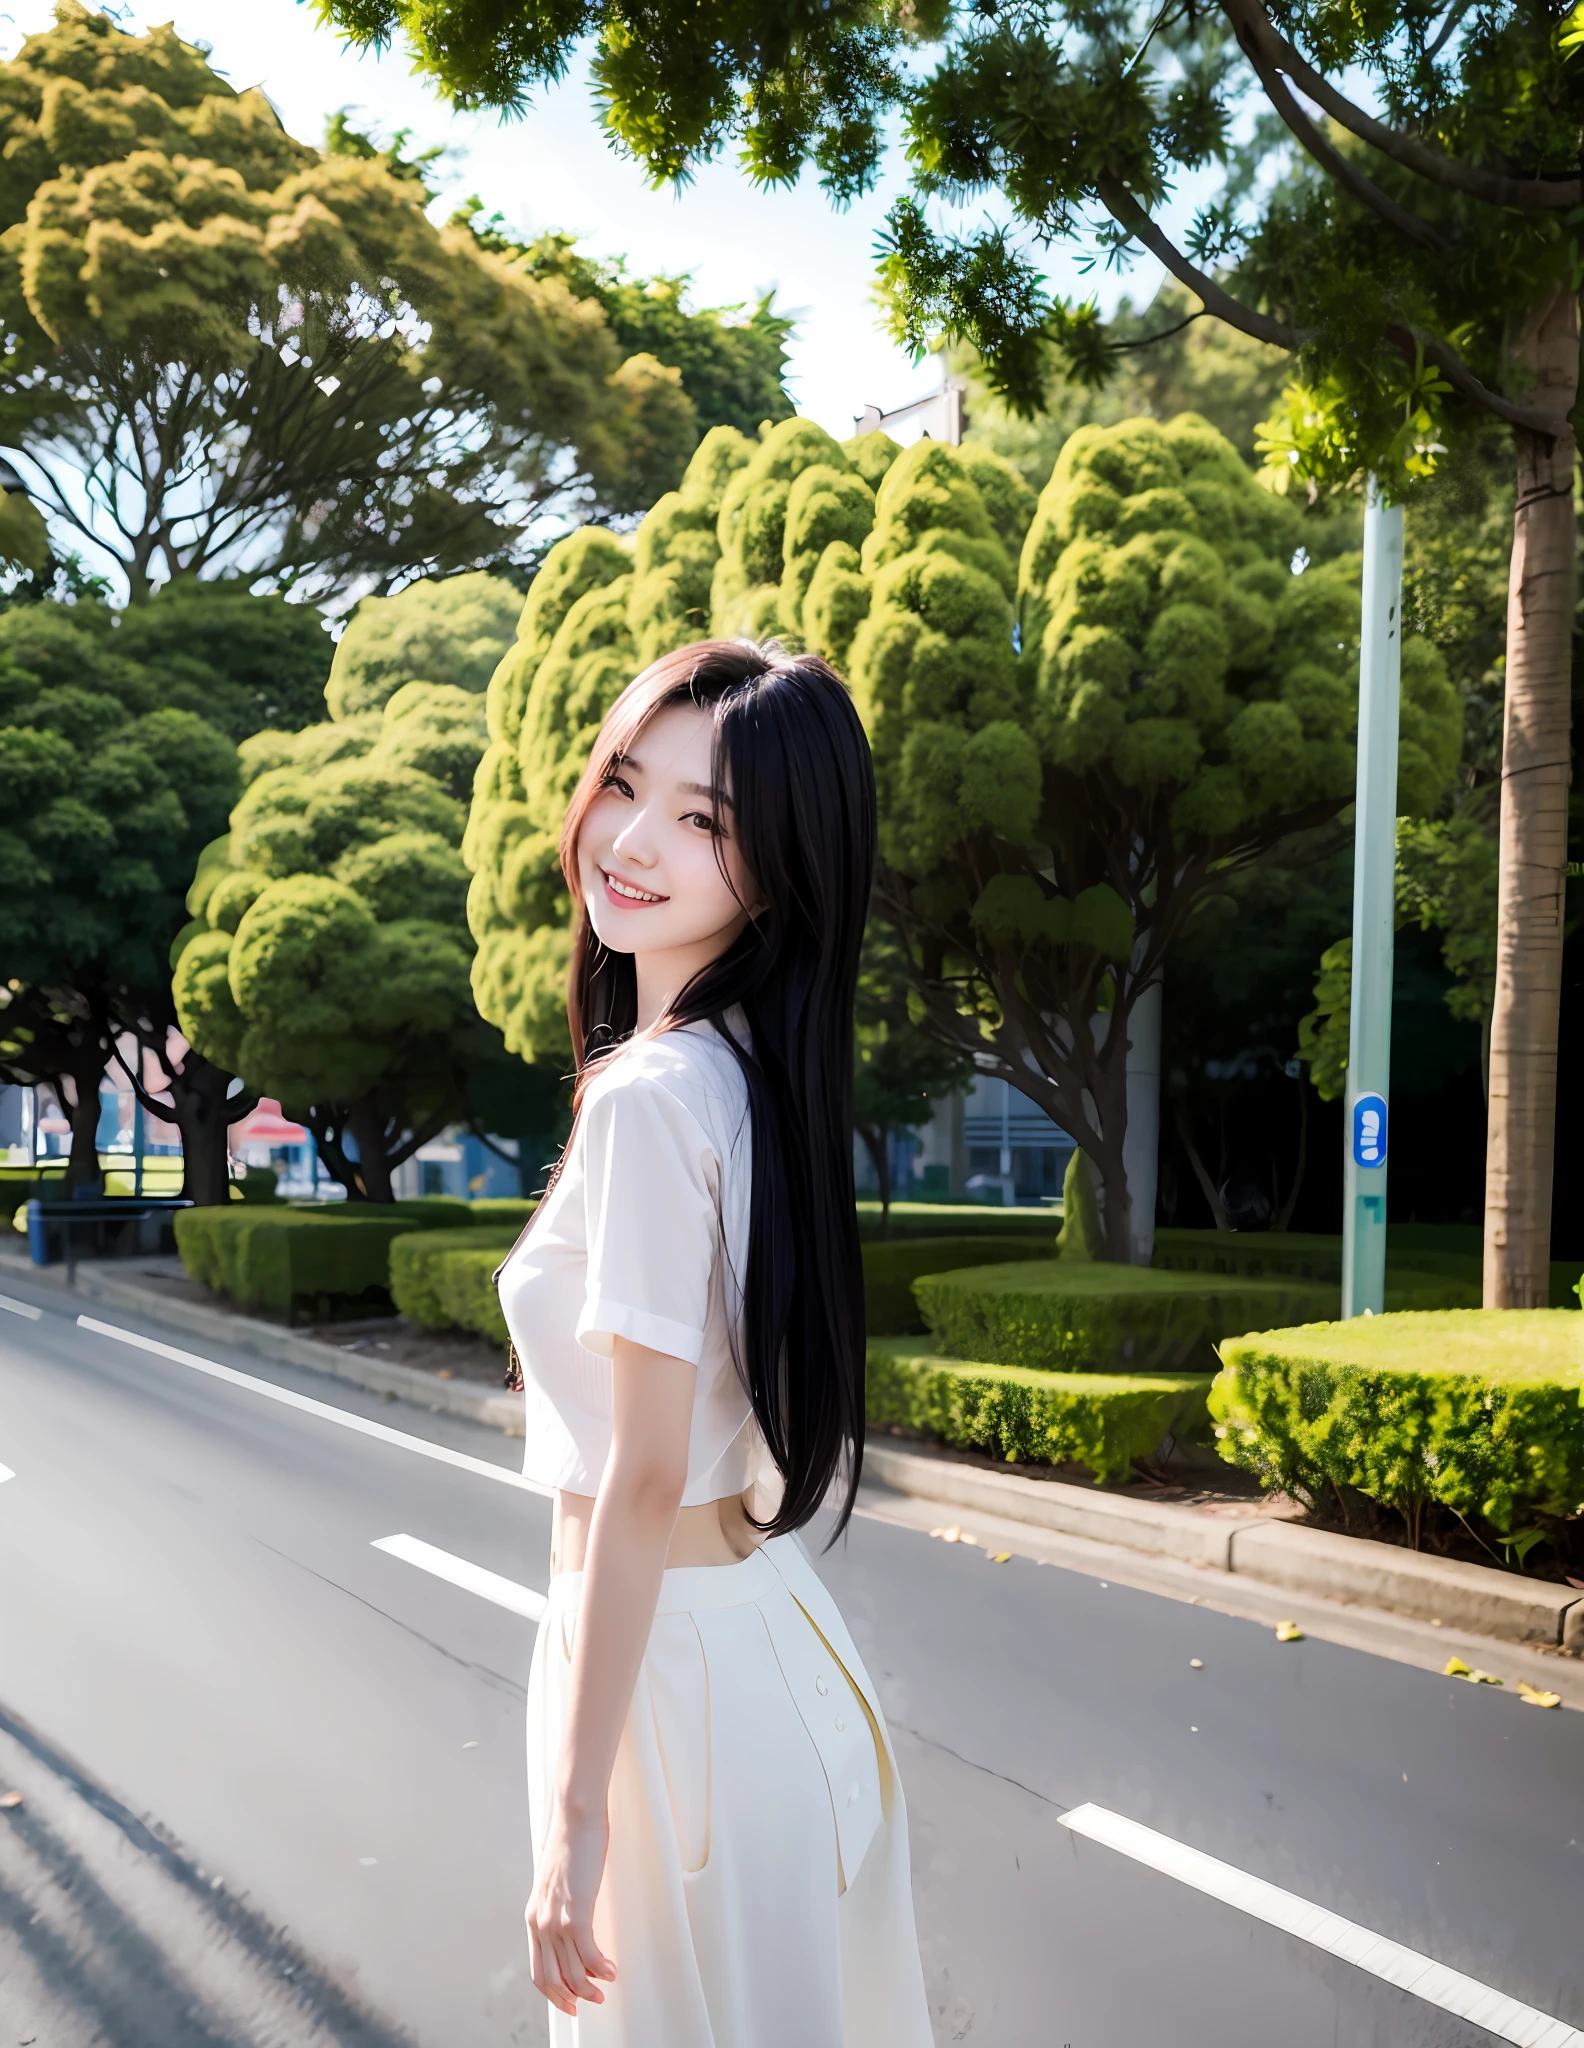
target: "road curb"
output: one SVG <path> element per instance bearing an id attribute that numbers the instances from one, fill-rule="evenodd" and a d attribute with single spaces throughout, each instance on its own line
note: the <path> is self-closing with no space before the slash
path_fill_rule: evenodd
<path id="1" fill-rule="evenodd" d="M 1406 1615 L 1490 1637 L 1544 1644 L 1584 1655 L 1584 1596 L 1574 1589 L 1523 1579 L 1495 1568 L 1424 1557 L 1395 1546 L 1252 1516 L 1210 1514 L 1178 1504 L 1121 1498 L 1065 1482 L 1033 1480 L 870 1439 L 865 1448 L 865 1478 L 905 1495 L 1156 1556 L 1164 1556 L 1301 1594 Z"/>
<path id="2" fill-rule="evenodd" d="M 162 1299 L 129 1282 L 118 1280 L 87 1263 L 77 1265 L 75 1285 L 68 1290 L 64 1275 L 54 1268 L 40 1268 L 13 1254 L 0 1252 L 0 1268 L 99 1305 L 133 1313 L 211 1342 L 234 1345 L 266 1360 L 326 1374 L 377 1394 L 394 1396 L 439 1413 L 452 1414 L 519 1437 L 524 1431 L 522 1396 L 485 1390 L 467 1382 L 447 1381 L 423 1370 L 344 1351 L 270 1323 L 178 1300 Z"/>

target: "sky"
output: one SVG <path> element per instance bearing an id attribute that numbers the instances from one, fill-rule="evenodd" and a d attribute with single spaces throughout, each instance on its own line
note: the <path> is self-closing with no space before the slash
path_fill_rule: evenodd
<path id="1" fill-rule="evenodd" d="M 412 146 L 446 145 L 438 217 L 473 192 L 524 235 L 555 228 L 576 233 L 594 255 L 625 255 L 636 272 L 692 272 L 696 303 L 730 305 L 774 289 L 778 309 L 796 318 L 787 386 L 799 409 L 841 438 L 869 403 L 889 411 L 933 390 L 940 374 L 933 363 L 916 364 L 879 331 L 873 298 L 874 242 L 890 202 L 905 189 L 904 166 L 891 163 L 878 191 L 841 214 L 810 177 L 791 190 L 759 191 L 728 158 L 705 167 L 682 192 L 651 190 L 639 169 L 606 143 L 581 70 L 539 98 L 521 120 L 453 113 L 396 49 L 382 56 L 353 54 L 296 0 L 126 0 L 108 10 L 129 32 L 172 19 L 183 38 L 211 45 L 213 65 L 237 88 L 262 87 L 293 135 L 317 144 L 332 111 L 349 108 L 357 124 L 385 139 L 396 128 L 412 130 Z M 11 55 L 24 36 L 52 25 L 52 0 L 16 0 L 0 9 L 0 52 Z M 1160 272 L 1143 262 L 1128 277 L 1102 287 L 1103 303 L 1125 288 L 1138 304 L 1152 297 Z M 1052 273 L 1058 291 L 1086 295 L 1093 285 L 1066 258 Z"/>

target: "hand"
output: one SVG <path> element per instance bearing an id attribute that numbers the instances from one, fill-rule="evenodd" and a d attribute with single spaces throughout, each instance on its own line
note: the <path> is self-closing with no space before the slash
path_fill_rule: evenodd
<path id="1" fill-rule="evenodd" d="M 566 1819 L 557 1804 L 539 1859 L 534 1891 L 525 1912 L 534 1984 L 552 2005 L 574 2018 L 578 1997 L 599 2005 L 605 1996 L 595 1979 L 615 1980 L 616 1966 L 603 1955 L 593 1936 L 592 1919 L 608 1848 L 608 1823 L 603 1812 L 597 1821 L 577 1822 Z"/>

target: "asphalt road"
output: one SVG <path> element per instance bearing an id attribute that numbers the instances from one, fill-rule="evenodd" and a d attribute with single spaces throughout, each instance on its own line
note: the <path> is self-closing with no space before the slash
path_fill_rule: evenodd
<path id="1" fill-rule="evenodd" d="M 0 1814 L 0 2048 L 321 2048 L 499 2048 L 546 2039 L 525 1964 L 520 1915 L 530 1880 L 520 1725 L 533 1622 L 373 1546 L 403 1533 L 531 1589 L 545 1586 L 548 1504 L 481 1468 L 509 1469 L 514 1447 L 493 1433 L 110 1316 L 280 1388 L 465 1456 L 454 1466 L 77 1326 L 62 1295 L 8 1279 L 0 1323 L 0 1560 L 0 1784 L 23 1794 Z M 921 1935 L 938 2040 L 992 2048 L 1419 2048 L 1471 2048 L 1498 2038 L 1563 2043 L 1492 2004 L 1493 2033 L 1385 1980 L 1380 1949 L 1360 1968 L 1261 1919 L 1257 1887 L 1218 1898 L 1062 1824 L 1081 1805 L 1124 1817 L 1584 2030 L 1584 1720 L 1322 1642 L 1279 1645 L 1268 1628 L 1045 1565 L 1007 1563 L 866 1517 L 821 1564 L 866 1654 L 891 1719 L 910 1803 Z"/>

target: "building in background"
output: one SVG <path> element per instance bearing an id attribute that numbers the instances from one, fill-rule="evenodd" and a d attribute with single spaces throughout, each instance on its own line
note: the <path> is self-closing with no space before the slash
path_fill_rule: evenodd
<path id="1" fill-rule="evenodd" d="M 492 1136 L 491 1145 L 486 1145 L 475 1133 L 455 1125 L 421 1147 L 413 1157 L 395 1170 L 391 1180 L 397 1200 L 424 1196 L 452 1196 L 470 1200 L 502 1197 L 517 1198 L 521 1191 L 515 1158 L 502 1158 L 501 1153 L 516 1154 L 516 1140 Z"/>
<path id="2" fill-rule="evenodd" d="M 1074 1141 L 1026 1096 L 998 1077 L 977 1076 L 969 1092 L 934 1101 L 930 1120 L 914 1134 L 893 1134 L 891 1160 L 894 1200 L 979 1201 L 998 1206 L 1031 1205 L 1058 1201 Z M 855 1142 L 855 1167 L 859 1194 L 874 1197 L 878 1179 L 866 1150 Z"/>

